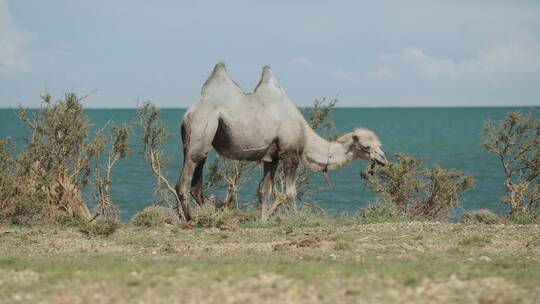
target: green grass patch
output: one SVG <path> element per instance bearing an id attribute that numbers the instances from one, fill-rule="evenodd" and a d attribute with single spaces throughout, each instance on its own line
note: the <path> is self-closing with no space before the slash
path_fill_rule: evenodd
<path id="1" fill-rule="evenodd" d="M 380 259 L 369 257 L 361 261 L 350 260 L 312 259 L 301 260 L 271 255 L 254 256 L 231 258 L 183 258 L 173 257 L 154 259 L 150 257 L 127 259 L 123 256 L 105 255 L 94 255 L 82 257 L 54 258 L 6 257 L 0 258 L 0 268 L 15 270 L 33 270 L 43 277 L 39 284 L 53 284 L 61 282 L 70 282 L 74 280 L 81 283 L 104 282 L 123 285 L 133 280 L 131 274 L 135 272 L 143 275 L 143 280 L 151 281 L 161 277 L 170 277 L 180 273 L 187 274 L 197 279 L 243 278 L 266 272 L 278 273 L 288 277 L 315 283 L 326 278 L 339 276 L 358 277 L 369 275 L 396 280 L 408 286 L 413 285 L 425 278 L 444 278 L 453 275 L 468 279 L 495 276 L 500 276 L 518 283 L 533 286 L 540 283 L 540 261 L 511 256 L 495 257 L 492 262 L 463 262 L 465 255 L 457 257 L 443 255 L 422 254 L 407 258 Z"/>
<path id="2" fill-rule="evenodd" d="M 484 236 L 472 235 L 474 236 L 469 236 L 461 239 L 458 241 L 458 245 L 465 247 L 474 247 L 472 246 L 479 247 L 483 247 L 490 243 L 491 243 L 491 239 L 487 238 L 489 237 Z"/>

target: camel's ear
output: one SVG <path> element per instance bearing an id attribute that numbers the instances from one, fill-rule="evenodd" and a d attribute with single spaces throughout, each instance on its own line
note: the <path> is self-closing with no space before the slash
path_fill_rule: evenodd
<path id="1" fill-rule="evenodd" d="M 355 143 L 359 142 L 359 138 L 358 135 L 354 134 L 353 133 L 352 138 Z"/>

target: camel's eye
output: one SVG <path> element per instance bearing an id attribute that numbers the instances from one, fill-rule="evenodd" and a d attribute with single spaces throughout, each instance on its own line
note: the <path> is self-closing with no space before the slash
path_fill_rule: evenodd
<path id="1" fill-rule="evenodd" d="M 360 145 L 362 150 L 370 151 L 368 150 L 370 150 L 370 146 L 368 145 Z"/>

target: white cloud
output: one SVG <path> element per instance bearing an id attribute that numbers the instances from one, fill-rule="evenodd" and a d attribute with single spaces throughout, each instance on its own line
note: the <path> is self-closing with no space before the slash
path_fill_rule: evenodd
<path id="1" fill-rule="evenodd" d="M 27 32 L 17 29 L 12 23 L 12 17 L 9 11 L 7 0 L 0 0 L 0 74 L 10 74 L 15 72 L 28 70 L 29 66 L 24 54 L 23 56 L 22 45 L 29 40 L 30 34 Z"/>
<path id="2" fill-rule="evenodd" d="M 377 68 L 366 74 L 368 77 L 382 79 L 392 75 L 392 71 L 399 70 L 402 72 L 409 73 L 415 71 L 426 77 L 434 79 L 445 78 L 453 79 L 463 75 L 478 74 L 517 73 L 540 72 L 540 44 L 534 35 L 528 35 L 526 39 L 496 44 L 479 50 L 474 57 L 457 60 L 449 58 L 442 58 L 429 55 L 421 49 L 416 47 L 403 49 L 402 51 L 396 53 L 384 54 L 379 55 L 379 60 L 383 64 Z"/>
<path id="3" fill-rule="evenodd" d="M 348 80 L 352 79 L 354 75 L 350 72 L 342 69 L 327 65 L 323 64 L 319 64 L 314 62 L 306 56 L 300 56 L 292 59 L 293 63 L 298 65 L 303 66 L 311 70 L 315 70 L 324 73 L 322 74 L 330 75 L 330 77 L 341 80 Z"/>
<path id="4" fill-rule="evenodd" d="M 365 74 L 368 78 L 381 79 L 391 78 L 393 75 L 393 74 L 392 70 L 388 67 L 385 66 L 381 66 Z"/>
<path id="5" fill-rule="evenodd" d="M 430 56 L 425 53 L 422 49 L 416 48 L 407 48 L 398 53 L 380 55 L 379 57 L 384 63 L 384 65 L 367 74 L 373 78 L 384 79 L 392 75 L 392 69 L 388 66 L 396 67 L 393 70 L 401 69 L 402 70 L 415 70 L 425 76 L 432 78 L 448 77 L 453 78 L 457 76 L 458 70 L 455 62 L 449 59 L 443 59 Z"/>
<path id="6" fill-rule="evenodd" d="M 293 58 L 292 61 L 295 64 L 305 66 L 311 69 L 317 69 L 319 68 L 318 65 L 314 64 L 310 59 L 304 56 L 298 56 L 300 57 Z"/>
<path id="7" fill-rule="evenodd" d="M 512 42 L 505 44 L 500 44 L 490 48 L 485 49 L 479 52 L 476 58 L 464 60 L 458 63 L 459 69 L 464 72 L 502 73 L 523 73 L 540 71 L 540 45 L 537 40 L 532 40 L 527 42 Z"/>
<path id="8" fill-rule="evenodd" d="M 352 74 L 351 72 L 348 72 L 344 70 L 340 69 L 337 69 L 333 71 L 329 74 L 334 78 L 339 79 L 351 79 L 353 75 Z"/>
<path id="9" fill-rule="evenodd" d="M 429 77 L 434 78 L 443 77 L 445 76 L 453 78 L 458 74 L 458 69 L 457 71 L 456 64 L 450 59 L 442 59 L 429 56 L 424 53 L 423 50 L 416 48 L 410 48 L 404 50 L 401 55 L 401 59 L 407 64 L 411 65 L 417 68 L 423 74 Z"/>

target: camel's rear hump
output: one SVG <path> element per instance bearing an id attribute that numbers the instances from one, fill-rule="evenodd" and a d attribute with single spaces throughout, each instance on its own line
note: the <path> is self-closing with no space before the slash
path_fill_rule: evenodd
<path id="1" fill-rule="evenodd" d="M 265 65 L 262 70 L 261 78 L 254 91 L 254 93 L 261 94 L 266 94 L 286 96 L 286 94 L 284 90 L 279 83 L 272 72 L 270 65 Z"/>

